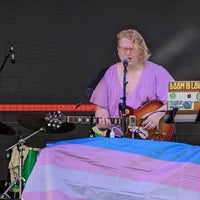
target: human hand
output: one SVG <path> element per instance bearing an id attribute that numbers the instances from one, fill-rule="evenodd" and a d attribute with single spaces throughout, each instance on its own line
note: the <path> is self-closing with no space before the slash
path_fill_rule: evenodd
<path id="1" fill-rule="evenodd" d="M 162 116 L 160 113 L 147 113 L 149 114 L 145 114 L 141 119 L 142 119 L 141 127 L 142 126 L 144 130 L 152 130 L 156 128 L 157 127 L 158 127 L 159 122 Z"/>
<path id="2" fill-rule="evenodd" d="M 96 125 L 99 130 L 104 131 L 110 129 L 111 129 L 111 122 L 109 118 L 104 117 L 100 117 L 99 119 L 98 117 L 98 123 Z"/>

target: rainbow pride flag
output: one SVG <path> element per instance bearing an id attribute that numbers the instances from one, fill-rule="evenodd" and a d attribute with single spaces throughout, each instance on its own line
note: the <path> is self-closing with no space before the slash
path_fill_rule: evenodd
<path id="1" fill-rule="evenodd" d="M 45 148 L 41 150 L 32 172 L 26 184 L 22 194 L 23 200 L 200 200 L 200 146 L 191 145 L 182 143 L 159 141 L 142 140 L 125 138 L 111 138 L 97 137 L 95 138 L 87 138 L 70 140 L 59 142 L 54 145 Z"/>

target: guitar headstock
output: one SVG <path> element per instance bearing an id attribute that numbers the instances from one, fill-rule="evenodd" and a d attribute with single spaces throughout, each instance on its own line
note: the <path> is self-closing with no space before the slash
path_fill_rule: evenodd
<path id="1" fill-rule="evenodd" d="M 50 112 L 46 114 L 45 115 L 45 121 L 46 121 L 48 126 L 50 127 L 50 126 L 54 128 L 60 128 L 65 121 L 66 123 L 66 116 L 60 111 L 56 111 L 58 112 Z"/>

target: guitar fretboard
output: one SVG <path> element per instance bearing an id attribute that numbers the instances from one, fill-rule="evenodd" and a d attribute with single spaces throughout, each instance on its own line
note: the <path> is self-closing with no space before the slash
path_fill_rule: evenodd
<path id="1" fill-rule="evenodd" d="M 92 116 L 66 116 L 66 122 L 71 123 L 79 123 L 88 124 L 92 124 L 97 123 L 98 120 Z"/>
<path id="2" fill-rule="evenodd" d="M 76 123 L 91 124 L 95 124 L 99 122 L 97 121 L 101 118 L 97 118 L 92 116 L 66 116 L 66 122 L 71 123 Z M 111 122 L 111 124 L 116 125 L 122 125 L 123 119 L 124 118 L 109 118 Z M 130 117 L 129 115 L 129 118 L 125 118 L 126 124 L 130 125 L 131 123 L 135 123 L 135 117 Z"/>

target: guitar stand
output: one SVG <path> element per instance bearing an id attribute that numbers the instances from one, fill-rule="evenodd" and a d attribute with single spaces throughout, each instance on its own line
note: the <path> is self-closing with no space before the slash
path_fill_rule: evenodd
<path id="1" fill-rule="evenodd" d="M 19 184 L 19 198 L 17 199 L 21 199 L 22 191 L 26 181 L 22 176 L 23 157 L 24 145 L 25 141 L 34 135 L 42 131 L 46 132 L 44 128 L 40 128 L 39 130 L 35 132 L 23 139 L 19 139 L 19 141 L 17 143 L 5 150 L 6 152 L 10 150 L 11 149 L 12 149 L 16 146 L 18 146 L 19 156 L 19 171 L 18 175 L 10 185 L 3 193 L 2 195 L 1 193 L 0 199 L 4 199 L 5 197 L 10 198 L 11 198 L 8 194 L 8 193 L 14 185 Z"/>

